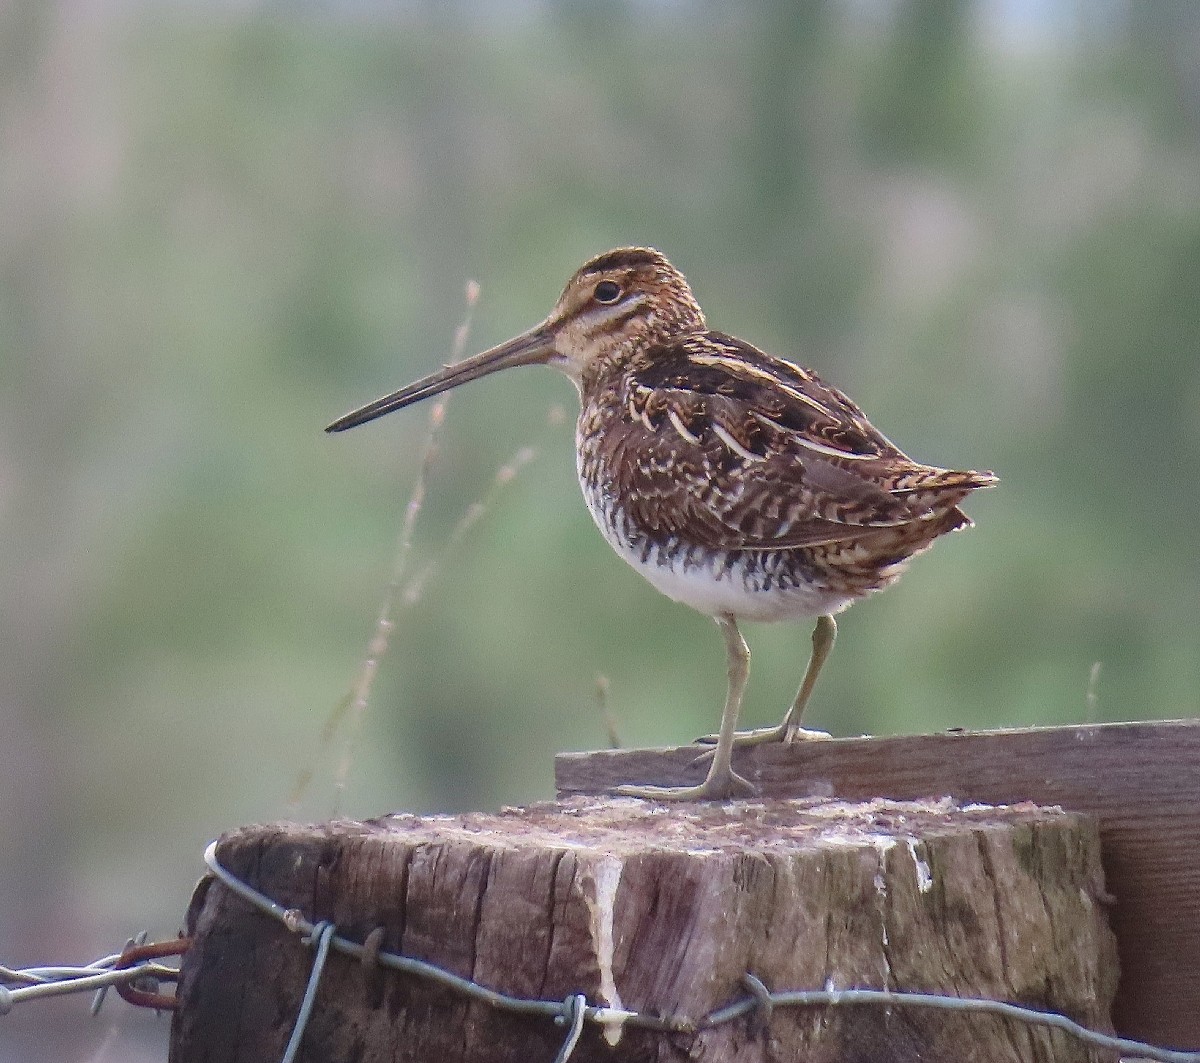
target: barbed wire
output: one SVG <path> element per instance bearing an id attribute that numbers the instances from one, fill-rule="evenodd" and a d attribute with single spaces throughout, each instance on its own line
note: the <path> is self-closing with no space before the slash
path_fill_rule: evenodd
<path id="1" fill-rule="evenodd" d="M 699 1018 L 651 1014 L 589 1002 L 581 992 L 560 1000 L 516 997 L 461 977 L 429 962 L 378 949 L 378 939 L 361 943 L 340 936 L 330 921 L 311 922 L 299 910 L 286 908 L 234 875 L 217 860 L 215 841 L 205 851 L 204 860 L 211 873 L 227 888 L 260 911 L 276 919 L 316 952 L 306 987 L 281 1063 L 294 1063 L 312 1012 L 318 987 L 331 951 L 432 981 L 493 1008 L 519 1014 L 545 1017 L 568 1029 L 554 1063 L 568 1063 L 587 1021 L 602 1026 L 622 1025 L 663 1032 L 695 1034 L 756 1012 L 768 1023 L 774 1010 L 781 1007 L 882 1006 L 991 1015 L 1061 1031 L 1086 1045 L 1157 1063 L 1200 1063 L 1200 1052 L 1169 1049 L 1101 1032 L 1059 1013 L 998 1000 L 909 991 L 858 988 L 773 991 L 751 972 L 742 977 L 747 995 Z M 178 983 L 181 969 L 156 962 L 164 957 L 184 955 L 192 941 L 186 937 L 146 944 L 144 934 L 127 942 L 122 950 L 81 965 L 54 965 L 19 968 L 0 965 L 0 1018 L 22 1003 L 73 993 L 94 992 L 92 1011 L 95 1015 L 111 987 L 131 1004 L 162 1010 L 176 1010 L 176 997 L 158 992 L 162 983 Z"/>
<path id="2" fill-rule="evenodd" d="M 99 1012 L 108 989 L 113 988 L 129 1003 L 158 1010 L 175 1010 L 175 996 L 159 993 L 160 984 L 178 982 L 179 969 L 155 961 L 170 956 L 181 956 L 190 945 L 190 939 L 182 937 L 168 941 L 145 944 L 145 933 L 128 942 L 121 952 L 110 954 L 83 965 L 60 965 L 17 968 L 0 965 L 0 1017 L 8 1014 L 18 1005 L 45 998 L 75 993 L 94 992 L 92 1014 Z"/>
<path id="3" fill-rule="evenodd" d="M 257 909 L 278 920 L 305 944 L 316 948 L 316 955 L 283 1063 L 292 1063 L 301 1043 L 329 952 L 333 951 L 432 981 L 488 1006 L 519 1014 L 544 1016 L 569 1029 L 554 1063 L 568 1063 L 587 1021 L 606 1027 L 620 1025 L 692 1035 L 756 1011 L 768 1022 L 775 1007 L 874 1006 L 926 1009 L 999 1016 L 1029 1025 L 1057 1029 L 1087 1045 L 1156 1063 L 1200 1063 L 1200 1052 L 1169 1049 L 1110 1034 L 1086 1026 L 1063 1014 L 997 1000 L 898 990 L 840 989 L 773 991 L 751 972 L 742 979 L 748 995 L 697 1019 L 681 1016 L 664 1016 L 589 1003 L 584 993 L 575 993 L 560 1001 L 512 996 L 464 978 L 431 963 L 343 938 L 330 921 L 311 922 L 297 909 L 287 909 L 227 870 L 216 858 L 217 842 L 211 843 L 203 854 L 207 867 L 222 884 Z"/>

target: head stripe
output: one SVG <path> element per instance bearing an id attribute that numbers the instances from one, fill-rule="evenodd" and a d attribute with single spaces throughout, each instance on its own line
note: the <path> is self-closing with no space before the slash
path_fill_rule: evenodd
<path id="1" fill-rule="evenodd" d="M 667 264 L 665 257 L 658 251 L 652 248 L 635 247 L 617 249 L 597 256 L 588 261 L 579 271 L 583 275 L 599 273 L 615 270 L 649 266 L 660 267 Z"/>

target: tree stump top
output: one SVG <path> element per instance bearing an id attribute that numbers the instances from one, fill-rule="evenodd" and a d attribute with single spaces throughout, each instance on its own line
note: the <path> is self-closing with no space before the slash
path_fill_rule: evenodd
<path id="1" fill-rule="evenodd" d="M 817 797 L 666 804 L 615 796 L 575 797 L 494 811 L 453 814 L 398 813 L 369 820 L 340 823 L 337 829 L 368 834 L 397 831 L 407 843 L 464 841 L 503 848 L 597 849 L 610 854 L 677 853 L 698 855 L 889 844 L 916 837 L 929 838 L 971 830 L 1012 829 L 1017 824 L 1074 822 L 1078 818 L 1056 806 L 960 804 L 946 797 L 903 801 L 880 798 L 856 802 Z"/>
<path id="2" fill-rule="evenodd" d="M 949 800 L 848 802 L 808 799 L 665 805 L 624 798 L 575 798 L 558 803 L 461 815 L 400 815 L 311 826 L 279 824 L 239 829 L 223 838 L 216 853 L 223 866 L 283 906 L 334 924 L 351 941 L 382 936 L 382 946 L 515 997 L 557 1000 L 582 992 L 591 1003 L 692 1022 L 745 994 L 741 978 L 751 971 L 773 990 L 865 987 L 918 990 L 1030 1003 L 1105 1028 L 1116 979 L 1095 824 L 1083 816 L 1033 805 L 959 807 Z M 666 1034 L 627 1026 L 588 1027 L 571 1060 L 835 1061 L 842 1063 L 1081 1063 L 1102 1058 L 1053 1031 L 1028 1028 L 994 1017 L 863 1008 L 776 1009 L 768 1024 L 747 1017 L 711 1028 Z M 277 1057 L 290 1032 L 312 957 L 284 927 L 209 880 L 198 889 L 187 923 L 194 942 L 185 959 L 171 1044 L 174 1063 Z M 332 956 L 303 1042 L 306 1059 L 489 1061 L 552 1059 L 564 1033 L 546 1020 L 504 1012 L 414 976 L 371 971 L 345 957 Z"/>

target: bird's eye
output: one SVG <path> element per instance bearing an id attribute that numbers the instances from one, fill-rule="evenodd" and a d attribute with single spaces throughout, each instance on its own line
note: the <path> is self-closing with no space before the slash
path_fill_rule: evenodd
<path id="1" fill-rule="evenodd" d="M 622 288 L 615 282 L 606 280 L 598 283 L 595 288 L 593 295 L 596 302 L 609 305 L 618 301 L 622 294 Z"/>

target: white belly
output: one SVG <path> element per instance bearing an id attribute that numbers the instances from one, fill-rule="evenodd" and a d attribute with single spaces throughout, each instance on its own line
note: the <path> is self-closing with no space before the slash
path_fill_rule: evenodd
<path id="1" fill-rule="evenodd" d="M 612 511 L 611 501 L 597 496 L 581 481 L 584 497 L 596 525 L 617 554 L 665 596 L 710 616 L 729 614 L 749 621 L 773 621 L 809 618 L 838 612 L 852 602 L 855 596 L 829 590 L 804 577 L 803 566 L 789 550 L 764 553 L 744 551 L 712 552 L 673 542 L 658 544 L 649 540 L 639 529 L 629 527 L 622 514 Z"/>
<path id="2" fill-rule="evenodd" d="M 706 615 L 730 614 L 741 619 L 765 622 L 808 618 L 835 613 L 846 607 L 854 599 L 843 594 L 834 593 L 812 584 L 800 583 L 794 586 L 762 588 L 736 562 L 731 568 L 725 569 L 725 554 L 716 554 L 712 564 L 683 563 L 662 557 L 663 551 L 656 551 L 643 563 L 640 551 L 634 552 L 606 536 L 618 554 L 661 593 Z"/>

